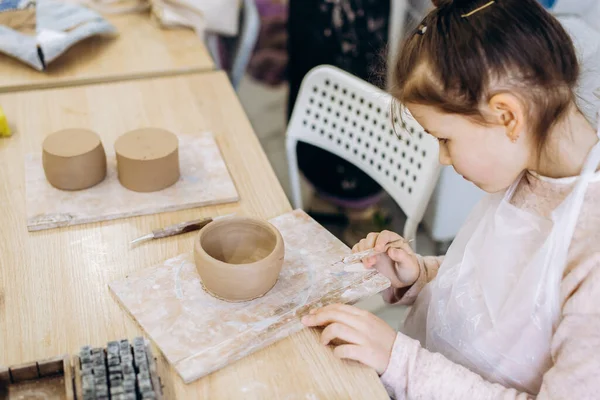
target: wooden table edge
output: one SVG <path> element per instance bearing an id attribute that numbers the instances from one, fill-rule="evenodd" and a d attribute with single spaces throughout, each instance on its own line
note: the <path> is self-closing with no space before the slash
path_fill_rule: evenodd
<path id="1" fill-rule="evenodd" d="M 49 82 L 40 82 L 32 84 L 19 84 L 0 87 L 0 94 L 13 93 L 37 90 L 64 88 L 98 84 L 111 83 L 149 79 L 166 77 L 170 77 L 190 75 L 202 73 L 218 72 L 222 70 L 216 68 L 214 64 L 210 66 L 189 68 L 184 68 L 173 70 L 157 71 L 144 73 L 137 75 L 133 75 L 125 73 L 111 76 L 93 77 L 79 78 L 75 79 L 69 78 L 62 78 Z"/>

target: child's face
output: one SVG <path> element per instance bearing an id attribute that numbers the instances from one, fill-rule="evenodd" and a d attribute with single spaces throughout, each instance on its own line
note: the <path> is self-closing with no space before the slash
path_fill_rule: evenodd
<path id="1" fill-rule="evenodd" d="M 415 104 L 406 105 L 413 116 L 427 132 L 438 139 L 440 144 L 440 163 L 444 165 L 452 165 L 457 173 L 483 190 L 492 193 L 506 189 L 515 181 L 521 172 L 527 168 L 531 149 L 521 139 L 514 143 L 507 132 L 506 127 L 502 124 L 481 125 L 474 122 L 468 118 L 460 115 L 443 113 L 434 107 Z"/>

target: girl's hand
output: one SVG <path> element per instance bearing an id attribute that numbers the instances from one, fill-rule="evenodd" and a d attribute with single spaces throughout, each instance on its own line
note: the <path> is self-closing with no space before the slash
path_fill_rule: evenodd
<path id="1" fill-rule="evenodd" d="M 301 319 L 305 326 L 311 327 L 324 326 L 320 342 L 325 345 L 335 342 L 334 355 L 339 358 L 355 360 L 376 370 L 379 375 L 383 374 L 388 366 L 396 336 L 396 332 L 381 319 L 370 313 L 348 305 L 336 304 L 316 310 L 311 310 L 310 314 Z"/>
<path id="2" fill-rule="evenodd" d="M 373 248 L 379 251 L 384 251 L 390 242 L 401 241 L 390 246 L 386 253 L 371 257 L 361 260 L 366 269 L 374 268 L 380 273 L 388 278 L 391 282 L 392 287 L 398 289 L 410 286 L 415 283 L 419 276 L 420 272 L 418 257 L 414 252 L 406 241 L 399 235 L 393 232 L 387 231 L 383 231 L 380 233 L 371 233 L 352 248 L 353 253 L 364 251 Z"/>

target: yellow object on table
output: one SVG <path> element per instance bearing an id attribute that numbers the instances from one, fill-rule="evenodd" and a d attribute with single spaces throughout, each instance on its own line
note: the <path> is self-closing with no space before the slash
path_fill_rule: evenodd
<path id="1" fill-rule="evenodd" d="M 11 136 L 11 133 L 9 125 L 3 110 L 0 106 L 0 137 L 7 137 Z"/>

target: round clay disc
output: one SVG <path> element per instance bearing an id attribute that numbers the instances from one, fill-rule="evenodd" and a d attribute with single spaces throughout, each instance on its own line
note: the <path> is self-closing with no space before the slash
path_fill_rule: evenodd
<path id="1" fill-rule="evenodd" d="M 151 128 L 145 128 L 128 132 L 117 139 L 115 143 L 115 149 L 117 161 L 118 176 L 122 185 L 131 190 L 139 192 L 149 192 L 158 191 L 168 187 L 177 182 L 180 176 L 178 149 L 178 138 L 172 133 L 163 129 Z"/>
<path id="2" fill-rule="evenodd" d="M 66 190 L 79 190 L 88 188 L 101 182 L 106 177 L 106 155 L 99 136 L 94 132 L 83 129 L 68 129 L 53 133 L 46 138 L 43 143 L 42 162 L 46 177 L 50 184 L 59 189 Z"/>

